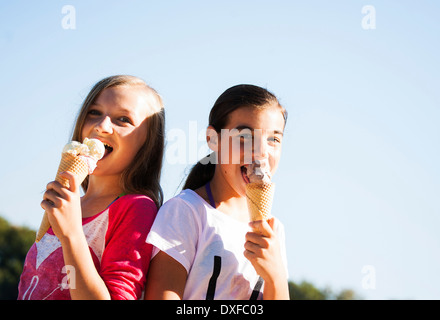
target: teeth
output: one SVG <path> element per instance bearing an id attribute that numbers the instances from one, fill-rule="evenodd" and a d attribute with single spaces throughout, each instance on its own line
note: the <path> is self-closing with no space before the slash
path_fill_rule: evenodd
<path id="1" fill-rule="evenodd" d="M 105 143 L 104 144 L 105 149 L 109 151 L 110 153 L 113 149 L 113 147 Z"/>

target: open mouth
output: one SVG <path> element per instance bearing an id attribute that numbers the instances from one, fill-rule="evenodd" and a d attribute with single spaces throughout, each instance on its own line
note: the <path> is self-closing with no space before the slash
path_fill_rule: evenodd
<path id="1" fill-rule="evenodd" d="M 247 168 L 245 165 L 240 167 L 241 171 L 242 177 L 246 184 L 250 183 L 249 179 L 247 175 Z"/>
<path id="2" fill-rule="evenodd" d="M 105 151 L 103 158 L 105 157 L 113 151 L 113 147 L 106 143 L 104 143 Z"/>

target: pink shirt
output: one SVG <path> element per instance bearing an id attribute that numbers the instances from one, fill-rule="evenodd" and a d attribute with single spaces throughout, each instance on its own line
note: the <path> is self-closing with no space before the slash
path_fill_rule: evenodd
<path id="1" fill-rule="evenodd" d="M 83 219 L 83 228 L 95 266 L 108 289 L 112 299 L 140 299 L 144 289 L 146 276 L 151 256 L 152 246 L 145 241 L 157 213 L 157 207 L 151 199 L 144 195 L 126 195 L 119 198 L 103 211 L 91 217 Z M 38 243 L 34 243 L 27 254 L 19 285 L 19 300 L 60 300 L 71 299 L 67 279 L 70 279 L 70 285 L 73 289 L 75 275 L 73 266 L 65 266 L 61 244 L 50 228 L 49 230 Z"/>

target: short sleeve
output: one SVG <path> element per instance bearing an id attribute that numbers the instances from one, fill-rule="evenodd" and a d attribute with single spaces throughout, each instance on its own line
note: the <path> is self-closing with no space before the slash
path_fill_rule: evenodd
<path id="1" fill-rule="evenodd" d="M 144 289 L 146 279 L 146 275 L 149 265 L 151 254 L 152 246 L 144 242 L 156 215 L 157 209 L 153 201 L 148 197 L 141 195 L 125 195 L 109 207 L 109 224 L 105 242 L 106 243 L 102 258 L 100 269 L 100 274 L 110 292 L 112 299 L 139 299 Z"/>
<path id="2" fill-rule="evenodd" d="M 193 263 L 196 252 L 200 230 L 200 222 L 197 214 L 192 206 L 182 199 L 178 198 L 172 198 L 165 203 L 159 210 L 159 211 L 148 236 L 146 242 L 154 246 L 159 250 L 164 252 L 181 264 L 189 274 L 190 267 Z"/>

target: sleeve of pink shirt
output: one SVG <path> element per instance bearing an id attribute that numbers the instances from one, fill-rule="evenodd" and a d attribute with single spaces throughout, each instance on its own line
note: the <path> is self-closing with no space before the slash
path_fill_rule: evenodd
<path id="1" fill-rule="evenodd" d="M 146 275 L 149 265 L 152 250 L 152 246 L 145 241 L 155 218 L 157 212 L 157 208 L 155 204 L 149 197 L 142 195 L 126 195 L 115 201 L 109 208 L 109 223 L 105 239 L 105 244 L 99 272 L 109 291 L 112 299 L 116 300 L 129 299 L 140 299 L 145 285 Z"/>

